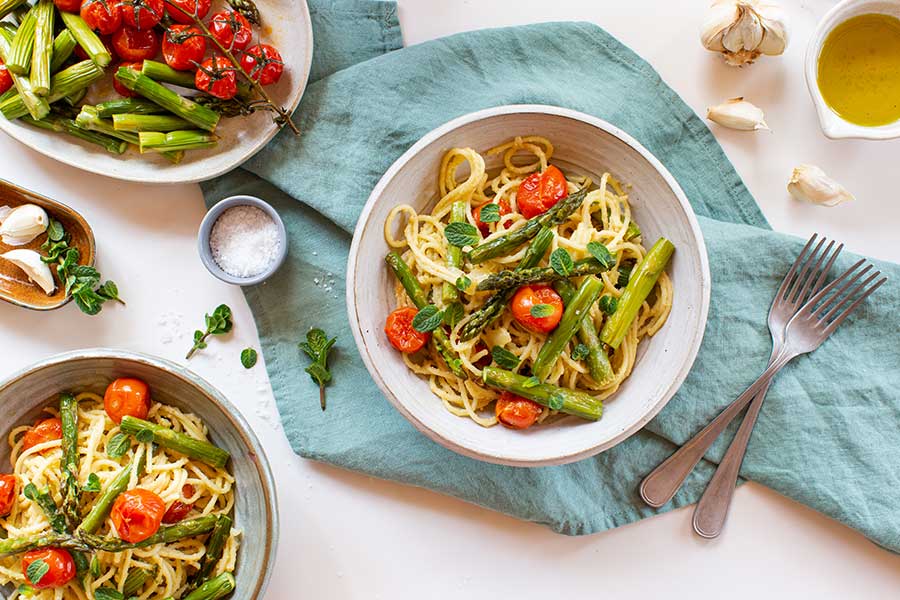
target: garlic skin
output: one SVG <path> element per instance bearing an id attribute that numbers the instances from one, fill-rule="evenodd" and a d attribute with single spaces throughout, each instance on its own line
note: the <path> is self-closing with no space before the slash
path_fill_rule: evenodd
<path id="1" fill-rule="evenodd" d="M 714 0 L 701 27 L 700 38 L 704 47 L 711 51 L 723 53 L 726 63 L 733 66 L 740 66 L 750 64 L 762 54 L 769 55 L 779 55 L 783 53 L 789 41 L 789 24 L 785 11 L 775 2 L 763 0 Z"/>
<path id="2" fill-rule="evenodd" d="M 854 196 L 840 184 L 826 175 L 822 169 L 814 165 L 803 164 L 794 169 L 790 180 L 787 186 L 788 191 L 795 199 L 829 207 L 834 206 L 848 200 L 855 200 Z"/>
<path id="3" fill-rule="evenodd" d="M 3 243 L 13 246 L 20 246 L 28 243 L 47 230 L 49 223 L 48 215 L 44 209 L 33 204 L 25 204 L 11 210 L 0 222 L 0 233 Z"/>
<path id="4" fill-rule="evenodd" d="M 761 109 L 741 97 L 737 97 L 715 106 L 708 108 L 707 115 L 708 119 L 724 127 L 743 131 L 770 130 L 764 119 L 764 114 Z"/>
<path id="5" fill-rule="evenodd" d="M 48 265 L 41 260 L 41 255 L 32 250 L 24 249 L 12 250 L 0 255 L 0 257 L 11 262 L 23 270 L 29 278 L 32 281 L 42 288 L 47 295 L 52 295 L 56 289 L 56 284 Z"/>

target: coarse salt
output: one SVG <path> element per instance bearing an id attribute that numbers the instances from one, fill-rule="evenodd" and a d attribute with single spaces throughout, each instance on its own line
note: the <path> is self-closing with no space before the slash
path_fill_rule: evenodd
<path id="1" fill-rule="evenodd" d="M 235 206 L 224 211 L 213 225 L 210 236 L 210 248 L 214 260 L 221 269 L 230 275 L 243 278 L 256 276 L 266 271 L 277 258 L 281 250 L 278 224 L 264 211 L 254 206 Z"/>

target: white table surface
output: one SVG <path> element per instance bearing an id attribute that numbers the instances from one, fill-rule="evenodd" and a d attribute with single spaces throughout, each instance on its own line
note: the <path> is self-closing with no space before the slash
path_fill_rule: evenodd
<path id="1" fill-rule="evenodd" d="M 281 504 L 281 543 L 267 599 L 496 598 L 513 589 L 517 598 L 645 597 L 702 598 L 728 590 L 728 597 L 896 598 L 900 584 L 900 558 L 874 546 L 859 534 L 752 482 L 737 491 L 728 526 L 721 539 L 706 542 L 691 533 L 689 508 L 589 537 L 571 538 L 433 493 L 378 480 L 298 459 L 282 434 L 264 368 L 245 371 L 236 360 L 241 348 L 259 344 L 251 316 L 239 290 L 218 282 L 206 273 L 197 256 L 194 236 L 205 209 L 197 186 L 145 187 L 88 175 L 45 158 L 4 136 L 0 138 L 0 176 L 75 206 L 92 223 L 98 239 L 100 271 L 118 282 L 128 308 L 109 307 L 97 318 L 82 316 L 73 306 L 43 315 L 0 302 L 0 377 L 54 353 L 83 347 L 111 346 L 156 354 L 181 362 L 193 329 L 202 324 L 202 315 L 224 301 L 236 311 L 235 333 L 225 341 L 217 339 L 189 365 L 219 388 L 241 408 L 261 438 L 273 465 Z M 731 69 L 700 47 L 696 34 L 706 1 L 619 0 L 402 0 L 400 14 L 408 45 L 465 30 L 552 20 L 588 20 L 602 25 L 647 59 L 698 113 L 726 98 L 743 95 L 765 109 L 773 133 L 748 134 L 713 128 L 715 134 L 776 229 L 806 237 L 813 230 L 844 240 L 852 250 L 900 262 L 900 142 L 829 141 L 820 134 L 801 73 L 805 42 L 815 22 L 834 3 L 821 0 L 787 1 L 794 24 L 792 41 L 784 58 L 765 58 L 749 68 Z M 784 191 L 793 165 L 804 162 L 817 163 L 857 195 L 857 202 L 830 209 L 797 204 Z M 508 579 L 503 570 L 512 569 L 520 578 Z"/>

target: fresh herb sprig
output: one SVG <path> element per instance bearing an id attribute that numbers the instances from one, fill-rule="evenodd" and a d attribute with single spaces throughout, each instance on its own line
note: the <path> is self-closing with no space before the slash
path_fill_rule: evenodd
<path id="1" fill-rule="evenodd" d="M 189 359 L 199 350 L 205 349 L 208 345 L 206 340 L 212 335 L 222 335 L 231 331 L 233 327 L 232 314 L 231 308 L 224 304 L 217 306 L 212 314 L 205 314 L 206 331 L 196 330 L 193 338 L 194 342 L 192 347 L 184 358 Z"/>
<path id="2" fill-rule="evenodd" d="M 309 357 L 313 361 L 305 370 L 320 387 L 320 404 L 323 412 L 326 408 L 325 386 L 332 381 L 332 375 L 327 367 L 328 355 L 329 351 L 336 341 L 336 337 L 329 340 L 323 329 L 314 328 L 307 333 L 306 341 L 299 343 L 300 347 Z"/>

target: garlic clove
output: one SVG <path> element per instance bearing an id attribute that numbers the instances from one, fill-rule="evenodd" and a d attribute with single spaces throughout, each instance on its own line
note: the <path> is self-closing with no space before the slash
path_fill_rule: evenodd
<path id="1" fill-rule="evenodd" d="M 757 9 L 765 33 L 758 48 L 761 53 L 772 56 L 783 54 L 789 41 L 789 28 L 786 16 L 777 6 L 770 5 L 766 5 Z"/>
<path id="2" fill-rule="evenodd" d="M 764 114 L 761 109 L 740 97 L 729 100 L 721 104 L 708 108 L 707 118 L 712 121 L 722 126 L 733 129 L 745 131 L 752 131 L 762 129 L 768 130 L 769 128 L 764 119 Z"/>
<path id="3" fill-rule="evenodd" d="M 814 165 L 803 164 L 794 169 L 790 180 L 787 186 L 788 191 L 795 199 L 825 206 L 834 206 L 848 200 L 855 200 L 854 196 L 840 184 L 826 175 L 822 169 Z"/>
<path id="4" fill-rule="evenodd" d="M 17 246 L 26 244 L 47 230 L 49 222 L 48 215 L 44 209 L 33 204 L 25 204 L 11 210 L 0 223 L 0 235 L 4 244 Z"/>
<path id="5" fill-rule="evenodd" d="M 739 12 L 736 5 L 732 2 L 728 1 L 716 1 L 710 8 L 700 30 L 701 42 L 703 46 L 713 51 L 724 52 L 725 48 L 723 42 L 724 33 L 739 19 Z"/>
<path id="6" fill-rule="evenodd" d="M 715 0 L 709 10 L 702 26 L 700 35 L 701 43 L 709 50 L 722 53 L 729 65 L 738 66 L 752 63 L 760 54 L 775 55 L 783 53 L 788 41 L 788 21 L 785 13 L 776 3 L 763 0 Z"/>
<path id="7" fill-rule="evenodd" d="M 3 205 L 4 206 L 0 206 L 0 224 L 2 224 L 2 222 L 5 218 L 12 210 L 9 206 Z"/>
<path id="8" fill-rule="evenodd" d="M 0 258 L 5 259 L 14 264 L 24 271 L 31 281 L 32 281 L 42 288 L 48 295 L 52 295 L 56 288 L 55 281 L 48 265 L 41 260 L 41 255 L 32 250 L 24 249 L 15 249 L 0 255 Z"/>

